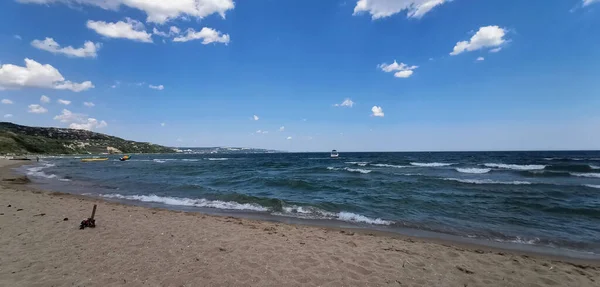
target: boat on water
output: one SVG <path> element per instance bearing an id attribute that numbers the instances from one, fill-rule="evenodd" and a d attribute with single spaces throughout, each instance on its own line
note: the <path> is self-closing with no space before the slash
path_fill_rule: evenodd
<path id="1" fill-rule="evenodd" d="M 125 155 L 118 160 L 122 161 L 126 161 L 130 159 L 131 157 L 129 155 Z"/>
<path id="2" fill-rule="evenodd" d="M 80 160 L 82 161 L 80 162 L 97 162 L 106 161 L 109 159 L 107 158 L 85 158 Z"/>
<path id="3" fill-rule="evenodd" d="M 332 150 L 331 154 L 331 158 L 338 158 L 339 156 L 339 152 L 338 154 L 337 150 Z"/>

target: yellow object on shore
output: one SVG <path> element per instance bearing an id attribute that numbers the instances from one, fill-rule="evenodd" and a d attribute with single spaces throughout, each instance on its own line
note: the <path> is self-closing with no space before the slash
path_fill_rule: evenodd
<path id="1" fill-rule="evenodd" d="M 86 159 L 81 159 L 81 162 L 90 162 L 105 161 L 109 159 L 107 158 L 84 158 Z"/>

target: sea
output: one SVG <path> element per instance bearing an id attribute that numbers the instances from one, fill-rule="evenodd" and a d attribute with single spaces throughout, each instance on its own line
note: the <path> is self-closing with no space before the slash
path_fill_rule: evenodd
<path id="1" fill-rule="evenodd" d="M 358 228 L 453 240 L 581 258 L 600 258 L 600 151 L 538 152 L 373 152 L 353 153 L 340 151 L 340 158 L 331 158 L 329 153 L 197 153 L 189 149 L 186 153 L 162 155 L 132 155 L 132 160 L 121 162 L 116 155 L 103 162 L 84 163 L 79 156 L 42 157 L 39 163 L 21 168 L 36 184 L 48 189 L 87 195 L 133 204 L 207 213 L 228 214 L 285 222 Z"/>

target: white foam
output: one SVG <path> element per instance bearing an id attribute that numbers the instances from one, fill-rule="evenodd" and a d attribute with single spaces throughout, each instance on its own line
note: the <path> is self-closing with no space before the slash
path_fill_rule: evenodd
<path id="1" fill-rule="evenodd" d="M 490 180 L 491 179 L 468 179 L 448 178 L 444 178 L 444 180 L 462 182 L 460 183 L 477 184 L 495 184 L 516 185 L 527 185 L 531 184 L 531 182 L 523 181 L 511 181 L 507 182 Z"/>
<path id="2" fill-rule="evenodd" d="M 26 174 L 30 176 L 39 177 L 49 179 L 56 178 L 57 176 L 53 174 L 46 174 L 46 173 L 41 170 L 43 170 L 50 167 L 54 167 L 56 165 L 52 164 L 46 163 L 42 165 L 34 167 L 28 168 Z"/>
<path id="3" fill-rule="evenodd" d="M 600 178 L 600 173 L 570 173 L 571 175 L 579 177 L 598 178 Z"/>
<path id="4" fill-rule="evenodd" d="M 167 161 L 164 160 L 156 159 L 152 160 L 157 163 L 164 163 Z"/>
<path id="5" fill-rule="evenodd" d="M 545 165 L 527 165 L 507 164 L 487 163 L 484 166 L 492 168 L 513 169 L 511 170 L 538 170 L 543 169 L 547 166 Z"/>
<path id="6" fill-rule="evenodd" d="M 368 165 L 370 163 L 366 162 L 346 162 L 347 164 L 351 164 L 361 166 L 363 167 Z"/>
<path id="7" fill-rule="evenodd" d="M 435 162 L 431 163 L 427 163 L 411 162 L 410 164 L 414 166 L 425 167 L 441 167 L 453 165 L 453 163 L 439 163 Z"/>
<path id="8" fill-rule="evenodd" d="M 356 214 L 348 212 L 339 212 L 337 218 L 338 220 L 350 222 L 364 223 L 380 225 L 389 225 L 393 223 L 394 222 L 390 221 L 383 220 L 379 218 L 374 219 L 358 214 Z"/>
<path id="9" fill-rule="evenodd" d="M 592 188 L 600 189 L 600 185 L 585 184 L 584 186 Z"/>
<path id="10" fill-rule="evenodd" d="M 371 164 L 374 166 L 378 167 L 382 167 L 399 168 L 406 168 L 411 166 L 392 165 L 390 164 Z"/>
<path id="11" fill-rule="evenodd" d="M 489 168 L 456 168 L 457 171 L 463 173 L 478 174 L 482 174 L 490 172 L 492 170 Z"/>
<path id="12" fill-rule="evenodd" d="M 344 170 L 350 172 L 356 172 L 364 174 L 367 174 L 373 171 L 365 169 L 351 168 L 345 167 L 345 168 L 327 167 L 328 170 Z"/>
<path id="13" fill-rule="evenodd" d="M 209 161 L 223 161 L 228 160 L 228 158 L 208 158 Z"/>
<path id="14" fill-rule="evenodd" d="M 597 166 L 591 165 L 589 166 L 593 169 L 600 169 L 600 166 Z"/>
<path id="15" fill-rule="evenodd" d="M 182 206 L 205 207 L 210 208 L 234 210 L 268 211 L 268 209 L 262 206 L 256 204 L 246 203 L 245 204 L 234 202 L 228 202 L 216 200 L 198 199 L 167 197 L 158 196 L 153 194 L 149 195 L 132 195 L 110 194 L 99 195 L 106 198 L 111 198 L 131 200 L 146 202 L 151 202 L 167 204 L 167 205 Z"/>
<path id="16" fill-rule="evenodd" d="M 199 159 L 182 159 L 182 161 L 193 162 L 199 161 Z"/>
<path id="17" fill-rule="evenodd" d="M 62 178 L 63 179 L 59 179 L 59 181 L 68 182 L 72 181 L 70 179 Z"/>

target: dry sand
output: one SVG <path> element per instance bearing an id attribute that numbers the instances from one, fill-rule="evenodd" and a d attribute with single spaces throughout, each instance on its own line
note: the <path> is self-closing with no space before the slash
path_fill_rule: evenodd
<path id="1" fill-rule="evenodd" d="M 600 286 L 600 263 L 530 256 L 511 252 L 453 245 L 405 237 L 374 235 L 362 232 L 283 224 L 123 205 L 75 195 L 38 191 L 27 185 L 3 180 L 0 186 L 0 286 L 295 286 Z M 79 222 L 89 216 L 93 203 L 98 205 L 96 229 L 79 230 Z M 10 161 L 0 160 L 0 178 L 16 178 L 6 166 Z"/>

